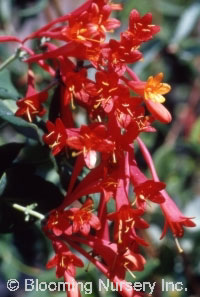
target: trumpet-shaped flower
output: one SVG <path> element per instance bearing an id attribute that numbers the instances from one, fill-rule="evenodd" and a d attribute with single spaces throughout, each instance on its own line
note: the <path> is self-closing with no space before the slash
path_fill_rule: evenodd
<path id="1" fill-rule="evenodd" d="M 49 133 L 44 135 L 43 137 L 43 141 L 47 144 L 49 145 L 49 146 L 52 150 L 53 155 L 55 155 L 59 153 L 66 145 L 66 141 L 67 135 L 65 127 L 60 118 L 57 118 L 55 124 L 49 121 L 46 124 L 47 128 Z"/>
<path id="2" fill-rule="evenodd" d="M 88 198 L 81 208 L 71 208 L 70 210 L 66 211 L 66 214 L 69 220 L 71 221 L 72 225 L 72 232 L 75 233 L 79 232 L 79 231 L 85 236 L 87 236 L 89 234 L 91 226 L 93 229 L 98 230 L 101 228 L 101 224 L 97 216 L 92 213 L 94 204 L 92 199 L 90 198 Z"/>

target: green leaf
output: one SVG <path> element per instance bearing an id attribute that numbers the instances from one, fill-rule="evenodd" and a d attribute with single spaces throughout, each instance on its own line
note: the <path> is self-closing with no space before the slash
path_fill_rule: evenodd
<path id="1" fill-rule="evenodd" d="M 171 17 L 172 16 L 179 16 L 182 12 L 184 10 L 184 6 L 181 6 L 174 3 L 164 2 L 166 1 L 161 1 L 156 4 L 158 4 L 157 9 L 157 10 L 163 14 Z"/>
<path id="2" fill-rule="evenodd" d="M 4 173 L 1 178 L 0 181 L 0 197 L 4 191 L 5 187 L 6 187 L 7 181 L 6 173 Z"/>
<path id="3" fill-rule="evenodd" d="M 173 152 L 173 148 L 168 146 L 164 146 L 163 144 L 163 146 L 157 149 L 153 156 L 154 161 L 157 172 L 161 180 L 166 180 L 166 179 L 172 172 L 172 167 L 174 163 L 176 157 L 174 153 Z"/>
<path id="4" fill-rule="evenodd" d="M 11 82 L 10 72 L 6 69 L 0 72 L 0 99 L 11 99 L 15 100 L 21 97 L 19 93 L 17 91 L 13 85 L 12 80 Z"/>
<path id="5" fill-rule="evenodd" d="M 0 146 L 0 154 L 1 158 L 0 167 L 0 177 L 6 170 L 6 169 L 12 166 L 13 162 L 17 157 L 22 148 L 23 148 L 24 144 L 22 143 L 10 143 Z"/>
<path id="6" fill-rule="evenodd" d="M 198 2 L 196 2 L 191 5 L 192 6 L 187 7 L 185 11 L 182 15 L 179 21 L 176 29 L 174 35 L 171 40 L 171 44 L 177 44 L 179 43 L 189 35 L 193 29 L 195 25 L 198 20 L 200 13 L 200 3 Z"/>
<path id="7" fill-rule="evenodd" d="M 19 277 L 19 272 L 16 267 L 17 266 L 13 265 L 13 255 L 16 254 L 16 250 L 14 246 L 13 247 L 12 242 L 10 239 L 8 243 L 4 235 L 4 237 L 0 239 L 0 245 L 1 263 L 1 270 L 6 280 L 11 279 L 13 279 L 11 278 L 18 279 Z M 11 268 L 12 266 L 12 270 Z"/>
<path id="8" fill-rule="evenodd" d="M 24 9 L 19 12 L 19 16 L 22 17 L 28 17 L 36 15 L 42 11 L 46 6 L 48 4 L 48 0 L 39 0 L 41 1 L 36 1 L 38 2 L 34 5 L 33 5 L 30 7 Z"/>
<path id="9" fill-rule="evenodd" d="M 12 18 L 11 8 L 12 6 L 11 0 L 6 0 L 8 1 L 1 0 L 0 3 L 0 16 L 1 22 L 6 23 L 10 22 L 10 21 Z"/>
<path id="10" fill-rule="evenodd" d="M 195 123 L 193 126 L 192 130 L 191 131 L 190 137 L 190 141 L 195 144 L 195 143 L 198 144 L 199 147 L 200 137 L 200 117 Z"/>
<path id="11" fill-rule="evenodd" d="M 18 95 L 11 92 L 7 89 L 1 86 L 0 87 L 0 99 L 11 99 L 15 100 L 19 98 L 19 97 Z"/>

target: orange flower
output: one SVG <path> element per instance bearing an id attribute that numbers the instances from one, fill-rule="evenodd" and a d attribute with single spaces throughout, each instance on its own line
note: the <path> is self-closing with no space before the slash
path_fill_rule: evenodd
<path id="1" fill-rule="evenodd" d="M 161 82 L 163 78 L 163 73 L 159 73 L 155 76 L 150 76 L 146 82 L 142 81 L 141 81 L 135 77 L 135 75 L 132 70 L 127 67 L 127 71 L 129 74 L 133 79 L 134 80 L 130 81 L 126 80 L 127 85 L 138 94 L 143 97 L 147 108 L 154 117 L 156 119 L 164 123 L 168 123 L 170 122 L 172 118 L 170 112 L 161 104 L 165 102 L 165 98 L 163 95 L 167 94 L 171 89 L 170 85 L 166 83 Z"/>
<path id="2" fill-rule="evenodd" d="M 148 79 L 145 86 L 144 91 L 144 98 L 147 100 L 151 100 L 154 102 L 160 103 L 164 103 L 165 101 L 165 99 L 163 95 L 168 93 L 171 89 L 170 85 L 166 83 L 163 83 L 161 82 L 163 78 L 163 73 L 158 73 L 155 77 L 151 76 Z"/>

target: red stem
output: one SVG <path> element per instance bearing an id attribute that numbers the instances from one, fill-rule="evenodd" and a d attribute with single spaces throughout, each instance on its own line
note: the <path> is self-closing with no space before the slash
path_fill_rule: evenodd
<path id="1" fill-rule="evenodd" d="M 141 81 L 137 75 L 136 75 L 134 71 L 127 66 L 126 69 L 129 74 L 134 81 Z"/>
<path id="2" fill-rule="evenodd" d="M 141 141 L 140 137 L 137 137 L 137 141 L 139 145 L 141 151 L 148 166 L 151 172 L 152 178 L 153 176 L 154 181 L 160 181 L 157 174 L 152 158 L 146 146 L 142 140 Z"/>

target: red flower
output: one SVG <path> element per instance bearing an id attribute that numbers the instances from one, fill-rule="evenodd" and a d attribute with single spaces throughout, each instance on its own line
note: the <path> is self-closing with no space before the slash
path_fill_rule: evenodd
<path id="1" fill-rule="evenodd" d="M 65 211 L 52 211 L 48 219 L 47 223 L 45 227 L 45 230 L 49 231 L 49 230 L 53 232 L 56 236 L 59 236 L 63 234 L 70 235 L 72 234 L 72 230 L 71 226 L 70 221 L 67 216 Z"/>
<path id="2" fill-rule="evenodd" d="M 161 195 L 160 191 L 164 189 L 165 188 L 165 184 L 161 182 L 156 182 L 152 180 L 147 180 L 147 181 L 140 184 L 134 188 L 134 189 L 136 196 L 136 201 L 138 208 L 142 208 L 144 211 L 146 207 L 146 201 L 147 199 L 155 203 L 163 203 L 165 200 L 163 196 Z"/>
<path id="3" fill-rule="evenodd" d="M 137 137 L 139 133 L 139 129 L 136 121 L 132 121 L 127 125 L 126 130 L 122 131 L 124 132 L 122 134 L 121 128 L 118 124 L 118 123 L 114 115 L 113 115 L 109 117 L 108 128 L 109 137 L 113 142 L 115 146 L 114 145 L 114 150 L 112 155 L 113 159 L 113 162 L 116 163 L 118 159 L 124 159 L 124 153 L 125 151 L 129 151 L 131 149 L 130 146 Z M 123 172 L 123 167 L 122 165 L 121 172 Z"/>
<path id="4" fill-rule="evenodd" d="M 120 251 L 118 248 L 117 244 L 115 244 L 105 240 L 100 240 L 96 238 L 94 242 L 94 251 L 99 255 L 100 255 L 108 267 L 109 273 L 109 277 L 110 279 L 114 279 L 116 277 L 122 280 L 123 279 L 125 278 L 126 271 L 129 271 L 131 274 L 131 271 L 140 271 L 144 269 L 144 265 L 146 262 L 143 256 L 140 254 L 130 250 L 128 247 L 124 250 Z"/>
<path id="5" fill-rule="evenodd" d="M 43 116 L 46 112 L 43 106 L 42 107 L 42 102 L 46 101 L 48 97 L 48 92 L 46 91 L 37 92 L 35 89 L 34 84 L 34 74 L 30 69 L 28 72 L 28 86 L 25 98 L 21 99 L 16 102 L 17 106 L 19 107 L 15 114 L 17 116 L 21 116 L 25 117 L 30 123 L 36 116 Z"/>
<path id="6" fill-rule="evenodd" d="M 145 14 L 143 17 L 140 17 L 140 15 L 138 11 L 133 9 L 130 15 L 129 26 L 128 31 L 122 34 L 122 36 L 131 35 L 131 36 L 135 43 L 141 44 L 139 43 L 144 42 L 145 42 L 151 39 L 152 39 L 153 35 L 159 32 L 160 31 L 160 27 L 152 24 L 152 14 L 150 13 Z"/>
<path id="7" fill-rule="evenodd" d="M 100 42 L 104 41 L 105 37 L 105 33 L 114 29 L 120 26 L 120 21 L 113 18 L 109 19 L 112 9 L 109 5 L 105 5 L 100 8 L 96 3 L 92 3 L 92 4 L 89 10 L 84 12 L 83 14 L 76 18 L 73 17 L 69 19 L 69 26 L 63 29 L 62 34 L 70 40 L 75 40 L 79 42 L 83 42 L 87 46 L 91 46 L 91 42 Z"/>
<path id="8" fill-rule="evenodd" d="M 46 125 L 49 133 L 44 135 L 43 137 L 43 141 L 47 144 L 49 145 L 49 146 L 52 150 L 53 155 L 55 155 L 59 153 L 66 145 L 66 141 L 67 135 L 65 127 L 60 118 L 57 118 L 55 124 L 49 121 L 47 121 Z"/>
<path id="9" fill-rule="evenodd" d="M 161 208 L 165 217 L 165 223 L 163 231 L 161 238 L 163 238 L 166 234 L 168 228 L 169 226 L 171 230 L 175 237 L 181 237 L 184 235 L 184 231 L 183 226 L 188 227 L 194 227 L 197 225 L 189 218 L 184 216 L 174 202 L 164 190 L 162 193 L 164 197 L 165 201 L 161 204 Z"/>
<path id="10" fill-rule="evenodd" d="M 143 214 L 143 210 L 136 209 L 132 209 L 129 205 L 125 205 L 120 208 L 120 210 L 114 213 L 108 214 L 108 219 L 111 220 L 115 221 L 115 240 L 120 244 L 124 243 L 123 242 L 124 238 L 129 231 L 131 232 L 134 228 L 147 228 L 149 225 L 142 219 L 139 217 Z"/>
<path id="11" fill-rule="evenodd" d="M 56 267 L 56 274 L 57 278 L 63 277 L 66 271 L 70 276 L 74 277 L 76 273 L 76 267 L 82 267 L 84 266 L 83 262 L 68 249 L 67 246 L 62 243 L 58 241 L 59 242 L 54 242 L 54 246 L 56 253 L 56 254 L 52 259 L 48 261 L 47 265 L 46 265 L 48 269 L 50 269 L 54 267 Z"/>
<path id="12" fill-rule="evenodd" d="M 114 72 L 108 73 L 110 72 L 106 72 L 102 71 L 96 73 L 96 83 L 94 84 L 88 84 L 87 89 L 88 93 L 96 98 L 95 101 L 94 108 L 98 108 L 101 104 L 105 112 L 109 112 L 112 110 L 113 106 L 113 97 L 118 95 L 120 90 L 118 85 L 119 79 L 118 75 Z"/>
<path id="13" fill-rule="evenodd" d="M 29 122 L 33 122 L 32 121 L 36 116 L 40 116 L 41 117 L 45 114 L 46 110 L 44 108 L 41 103 L 47 100 L 48 96 L 48 94 L 45 90 L 44 92 L 40 92 L 35 94 L 35 95 L 21 99 L 17 101 L 17 106 L 19 107 L 15 114 L 17 116 L 22 116 L 26 118 Z"/>
<path id="14" fill-rule="evenodd" d="M 106 32 L 112 32 L 121 25 L 117 19 L 111 17 L 112 10 L 121 10 L 121 4 L 112 4 L 110 0 L 87 0 L 79 8 L 65 16 L 59 17 L 29 36 L 22 42 L 14 37 L 0 37 L 0 42 L 20 42 L 20 50 L 25 51 L 30 57 L 25 61 L 29 65 L 35 62 L 52 76 L 58 85 L 55 93 L 59 102 L 58 118 L 53 123 L 48 121 L 46 125 L 48 131 L 43 137 L 43 141 L 51 147 L 53 156 L 66 149 L 74 150 L 71 156 L 78 156 L 75 163 L 64 201 L 57 209 L 51 211 L 47 219 L 44 231 L 53 244 L 55 255 L 47 264 L 48 268 L 56 267 L 56 277 L 64 277 L 65 282 L 69 282 L 70 288 L 75 282 L 75 290 L 67 290 L 67 297 L 80 297 L 78 286 L 74 278 L 76 273 L 76 267 L 83 267 L 83 262 L 69 250 L 68 245 L 88 259 L 117 286 L 119 281 L 123 283 L 122 296 L 127 297 L 137 297 L 144 294 L 135 293 L 133 288 L 127 289 L 125 280 L 126 272 L 139 271 L 144 269 L 145 259 L 140 253 L 140 245 L 148 246 L 147 242 L 141 237 L 143 229 L 148 228 L 149 224 L 142 217 L 145 213 L 148 200 L 159 204 L 165 217 L 165 224 L 162 237 L 166 234 L 167 228 L 170 227 L 175 237 L 183 237 L 183 226 L 191 227 L 195 226 L 191 219 L 184 216 L 163 189 L 166 184 L 159 182 L 150 154 L 139 138 L 141 132 L 151 132 L 156 130 L 150 125 L 157 119 L 165 123 L 171 122 L 171 115 L 162 104 L 165 100 L 164 95 L 170 91 L 170 86 L 162 82 L 163 78 L 162 73 L 150 77 L 145 81 L 141 81 L 133 71 L 126 64 L 134 63 L 142 58 L 142 54 L 139 50 L 142 43 L 148 41 L 161 29 L 152 23 L 152 14 L 148 13 L 142 17 L 136 9 L 131 12 L 128 29 L 122 33 L 118 41 L 114 40 L 104 43 L 106 38 Z M 28 70 L 28 89 L 25 97 L 17 102 L 18 108 L 16 115 L 24 116 L 30 121 L 38 115 L 42 116 L 45 111 L 43 105 L 48 96 L 47 91 L 37 92 L 34 85 L 34 74 Z M 139 148 L 151 172 L 153 180 L 148 180 L 139 167 L 134 156 L 135 139 L 138 138 Z M 77 114 L 71 111 L 75 108 L 74 102 L 86 111 L 83 115 L 88 115 L 86 121 L 90 124 L 81 126 L 77 120 Z M 42 39 L 39 55 L 24 45 L 25 41 L 33 38 Z M 94 203 L 90 196 L 99 193 L 99 204 L 96 216 L 93 212 Z M 115 211 L 108 214 L 108 201 L 112 198 L 115 205 Z M 131 204 L 129 196 L 131 190 L 135 192 L 136 201 Z M 79 205 L 78 200 L 86 197 L 85 203 L 74 207 L 73 203 Z M 52 44 L 52 39 L 61 40 L 57 45 Z M 146 116 L 146 106 L 151 114 Z M 126 70 L 132 79 L 126 78 Z M 78 177 L 83 174 L 83 178 L 78 182 Z M 90 79 L 95 73 L 95 80 Z M 92 170 L 88 171 L 85 165 Z M 132 208 L 135 203 L 137 208 Z M 134 90 L 134 94 L 129 93 Z"/>
<path id="15" fill-rule="evenodd" d="M 69 60 L 65 60 L 60 58 L 60 69 L 62 80 L 66 87 L 65 89 L 64 100 L 64 105 L 68 105 L 70 101 L 73 109 L 75 109 L 74 100 L 74 98 L 78 99 L 86 103 L 89 97 L 89 96 L 84 89 L 85 89 L 85 85 L 90 81 L 87 78 L 87 70 L 83 68 L 79 71 L 76 71 L 75 65 L 70 61 Z"/>
<path id="16" fill-rule="evenodd" d="M 105 45 L 102 50 L 102 55 L 104 59 L 107 59 L 109 67 L 113 70 L 120 76 L 122 76 L 126 70 L 126 63 L 130 64 L 135 62 L 141 59 L 142 57 L 142 53 L 132 46 L 131 42 L 127 38 L 123 38 L 121 42 L 111 39 L 108 44 Z"/>
<path id="17" fill-rule="evenodd" d="M 69 14 L 65 15 L 55 19 L 35 32 L 26 37 L 23 41 L 24 42 L 28 40 L 29 39 L 36 38 L 40 36 L 43 32 L 47 32 L 50 29 L 55 25 L 59 23 L 62 23 L 68 21 L 69 17 L 75 16 L 74 17 L 78 16 L 88 9 L 91 5 L 93 1 L 94 0 L 88 0 L 79 7 Z"/>
<path id="18" fill-rule="evenodd" d="M 144 117 L 144 108 L 140 105 L 142 102 L 142 98 L 140 97 L 130 97 L 128 93 L 127 95 L 124 91 L 124 93 L 123 97 L 122 94 L 118 99 L 114 101 L 114 111 L 117 121 L 121 127 L 122 128 L 124 128 L 128 130 L 128 127 L 133 122 L 138 122 L 138 126 L 140 129 L 139 123 Z"/>
<path id="19" fill-rule="evenodd" d="M 97 156 L 96 152 L 109 152 L 113 151 L 114 147 L 114 144 L 106 138 L 107 134 L 106 128 L 104 125 L 98 124 L 93 124 L 89 126 L 84 126 L 84 125 L 79 129 L 67 129 L 68 133 L 68 137 L 66 141 L 67 145 L 71 147 L 81 151 L 81 153 L 83 153 L 86 164 L 89 168 L 93 168 L 96 164 Z"/>
<path id="20" fill-rule="evenodd" d="M 91 47 L 93 43 L 99 43 L 104 41 L 105 37 L 105 33 L 114 29 L 120 26 L 120 22 L 116 19 L 112 18 L 108 19 L 112 11 L 112 6 L 108 5 L 104 5 L 100 7 L 94 2 L 84 11 L 80 10 L 80 13 L 78 13 L 64 16 L 61 18 L 59 18 L 52 23 L 37 31 L 32 37 L 49 37 L 55 39 L 66 41 L 73 41 L 84 44 L 86 46 Z M 63 26 L 59 26 L 54 28 L 53 25 L 64 22 L 69 22 Z"/>
<path id="21" fill-rule="evenodd" d="M 98 230 L 101 228 L 101 224 L 97 216 L 93 214 L 92 213 L 94 204 L 92 199 L 90 198 L 88 198 L 80 209 L 78 208 L 72 208 L 66 212 L 68 219 L 70 219 L 72 223 L 72 232 L 75 233 L 76 233 L 80 231 L 84 236 L 87 236 L 89 234 L 91 226 L 93 229 Z"/>
<path id="22" fill-rule="evenodd" d="M 172 117 L 170 113 L 166 107 L 162 104 L 160 103 L 156 103 L 152 101 L 148 100 L 145 102 L 148 109 L 155 118 L 161 122 L 166 123 L 166 124 L 171 122 L 172 118 Z"/>
<path id="23" fill-rule="evenodd" d="M 140 271 L 144 270 L 144 265 L 146 262 L 145 258 L 140 254 L 139 253 L 135 253 L 128 248 L 127 248 L 125 252 L 123 254 L 119 254 L 119 255 L 116 259 L 116 261 L 113 270 L 115 270 L 115 272 L 114 274 L 121 278 L 125 279 L 125 274 L 126 270 L 130 272 L 133 271 Z M 124 270 L 123 272 L 123 268 L 125 268 Z"/>

